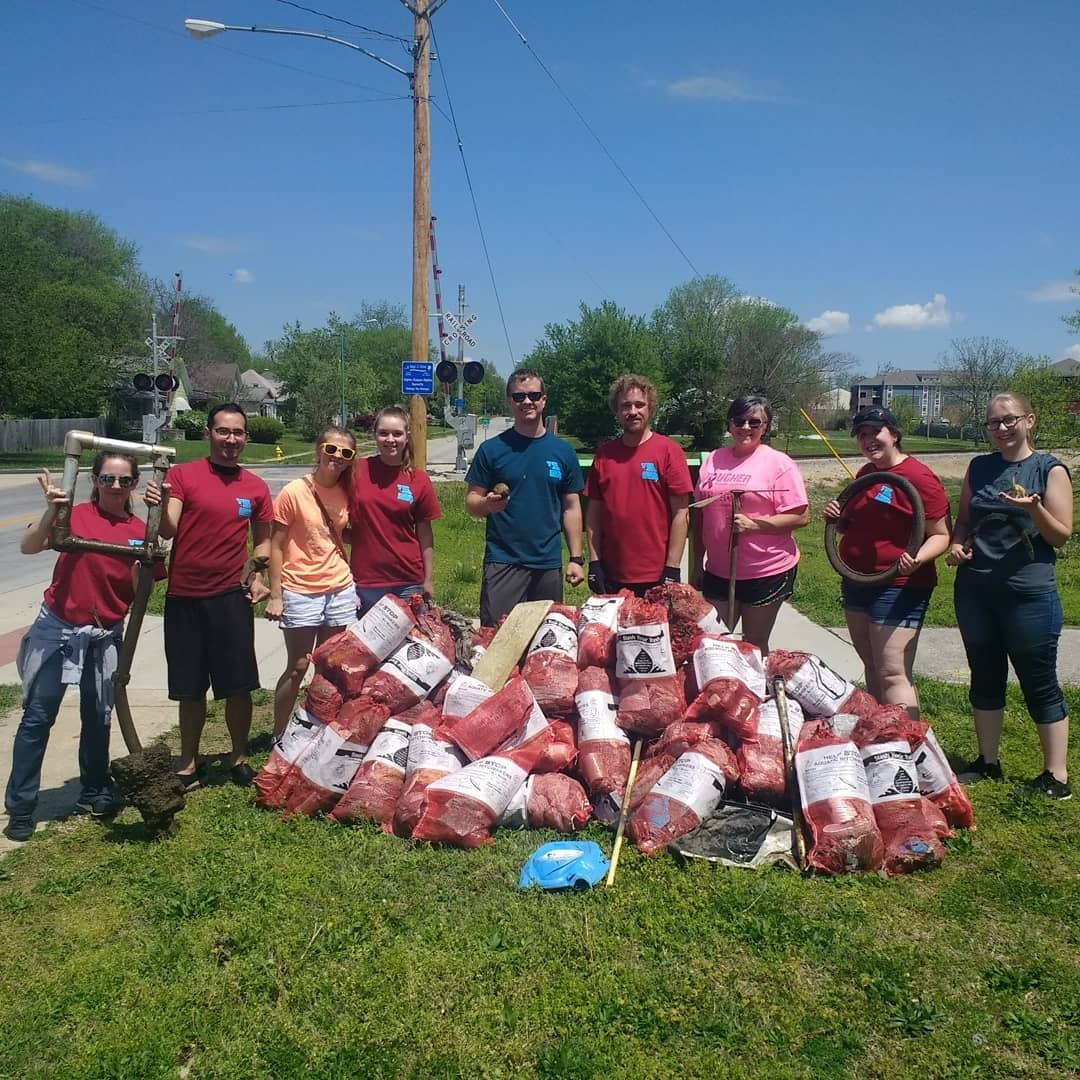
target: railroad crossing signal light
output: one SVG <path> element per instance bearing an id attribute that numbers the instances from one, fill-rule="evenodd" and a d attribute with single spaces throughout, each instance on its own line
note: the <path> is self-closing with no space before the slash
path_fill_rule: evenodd
<path id="1" fill-rule="evenodd" d="M 449 383 L 455 381 L 457 377 L 457 365 L 450 361 L 442 361 L 435 367 L 435 374 L 437 379 L 443 383 Z"/>
<path id="2" fill-rule="evenodd" d="M 484 374 L 484 368 L 481 362 L 469 361 L 463 365 L 463 378 L 466 383 L 474 385 L 479 383 L 483 380 Z"/>
<path id="3" fill-rule="evenodd" d="M 154 385 L 152 377 L 146 373 L 138 373 L 133 378 L 133 384 L 138 391 L 150 391 Z"/>
<path id="4" fill-rule="evenodd" d="M 160 373 L 153 382 L 158 390 L 164 393 L 172 392 L 178 388 L 179 382 L 175 376 L 169 373 Z"/>

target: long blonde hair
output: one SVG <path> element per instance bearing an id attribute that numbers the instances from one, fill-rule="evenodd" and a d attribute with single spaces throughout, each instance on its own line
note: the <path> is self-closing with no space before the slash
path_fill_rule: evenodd
<path id="1" fill-rule="evenodd" d="M 354 451 L 356 450 L 356 440 L 352 433 L 342 427 L 335 425 L 328 425 L 322 432 L 315 444 L 316 450 L 316 459 L 313 472 L 317 471 L 319 464 L 319 456 L 322 444 L 328 441 L 328 436 L 347 439 Z M 355 461 L 355 456 L 341 472 L 338 477 L 337 485 L 348 487 L 352 484 L 353 465 Z"/>
<path id="2" fill-rule="evenodd" d="M 1030 401 L 1024 396 L 1018 393 L 1006 391 L 995 395 L 988 403 L 986 413 L 987 418 L 991 408 L 995 402 L 1009 402 L 1022 416 L 1034 415 Z M 1034 432 L 1034 427 L 1029 427 L 1025 434 L 1026 440 L 1029 447 L 1034 450 L 1036 446 Z"/>
<path id="3" fill-rule="evenodd" d="M 409 412 L 401 405 L 395 404 L 380 409 L 376 414 L 372 427 L 373 433 L 377 432 L 380 421 L 384 418 L 393 418 L 401 420 L 405 428 L 406 439 L 402 454 L 402 468 L 409 473 L 413 473 L 413 442 Z"/>

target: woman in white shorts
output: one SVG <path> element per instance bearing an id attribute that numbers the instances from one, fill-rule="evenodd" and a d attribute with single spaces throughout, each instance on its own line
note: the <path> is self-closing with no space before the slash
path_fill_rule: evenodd
<path id="1" fill-rule="evenodd" d="M 348 498 L 356 449 L 354 436 L 340 427 L 328 426 L 316 442 L 316 464 L 312 473 L 288 483 L 275 498 L 269 572 L 270 592 L 265 618 L 281 623 L 287 651 L 287 666 L 277 683 L 274 702 L 274 734 L 277 738 L 287 726 L 313 649 L 356 618 L 356 596 L 345 541 L 348 524 Z"/>

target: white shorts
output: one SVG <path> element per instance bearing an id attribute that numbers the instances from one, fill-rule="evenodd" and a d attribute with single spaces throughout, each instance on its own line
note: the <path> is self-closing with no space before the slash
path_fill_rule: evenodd
<path id="1" fill-rule="evenodd" d="M 346 626 L 357 618 L 356 594 L 354 587 L 350 586 L 338 591 L 312 595 L 296 593 L 283 588 L 283 610 L 279 625 L 284 629 Z"/>

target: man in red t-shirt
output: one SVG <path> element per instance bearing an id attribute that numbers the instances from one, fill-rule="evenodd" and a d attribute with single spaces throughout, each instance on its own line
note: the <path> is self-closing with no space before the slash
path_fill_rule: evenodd
<path id="1" fill-rule="evenodd" d="M 657 391 L 651 380 L 629 373 L 614 381 L 609 392 L 609 403 L 623 430 L 621 437 L 602 444 L 596 452 L 585 490 L 588 501 L 586 521 L 590 557 L 589 587 L 594 593 L 615 592 L 624 587 L 640 595 L 662 581 L 678 581 L 688 527 L 688 504 L 693 485 L 684 453 L 676 443 L 651 429 L 650 422 L 657 406 Z"/>
<path id="2" fill-rule="evenodd" d="M 181 757 L 178 775 L 189 789 L 198 785 L 197 760 L 200 739 L 206 717 L 206 691 L 212 686 L 215 699 L 226 699 L 225 718 L 232 745 L 230 778 L 240 786 L 251 784 L 254 774 L 246 759 L 252 709 L 251 691 L 260 687 L 254 644 L 253 605 L 270 594 L 259 574 L 242 583 L 241 577 L 248 554 L 249 530 L 255 556 L 269 556 L 273 509 L 269 488 L 263 480 L 237 464 L 247 441 L 246 417 L 239 405 L 225 404 L 211 409 L 204 434 L 210 445 L 209 457 L 174 467 L 169 473 L 160 535 L 173 540 L 164 631 L 170 698 L 179 702 Z"/>

